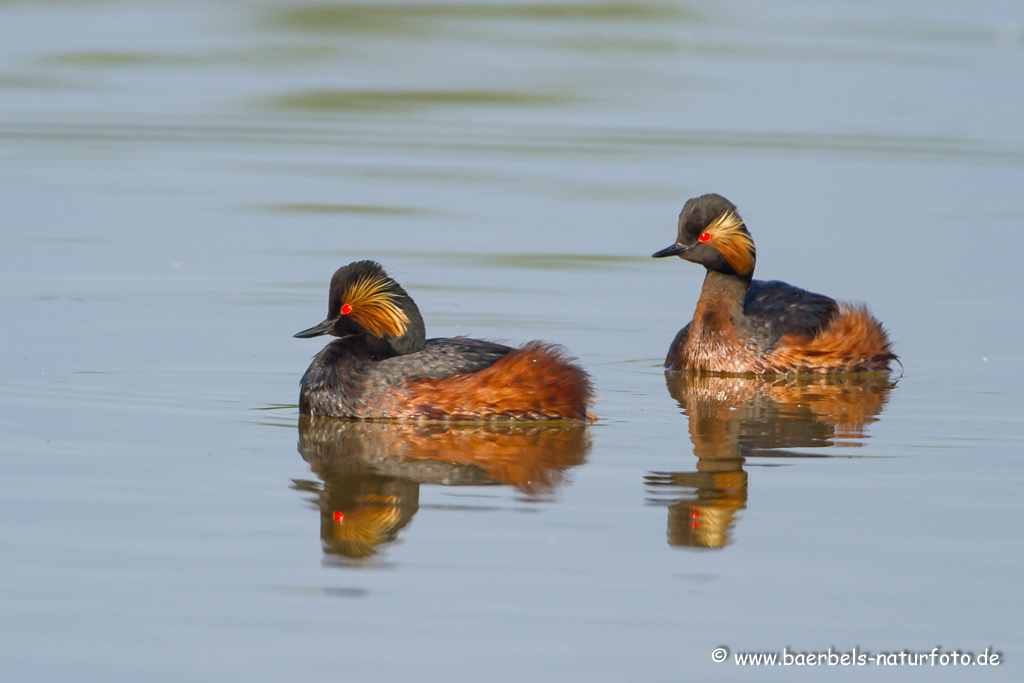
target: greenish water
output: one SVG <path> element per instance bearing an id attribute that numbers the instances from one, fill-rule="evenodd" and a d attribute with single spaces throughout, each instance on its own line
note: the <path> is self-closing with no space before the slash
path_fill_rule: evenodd
<path id="1" fill-rule="evenodd" d="M 115 2 L 0 2 L 0 303 L 4 321 L 0 344 L 0 652 L 5 680 L 638 680 L 1019 679 L 1022 469 L 1024 450 L 1024 312 L 1018 262 L 1024 247 L 1024 140 L 1019 123 L 1024 77 L 1024 13 L 1012 2 L 441 3 Z M 563 343 L 595 377 L 598 421 L 590 426 L 405 426 L 299 422 L 297 381 L 322 342 L 291 337 L 321 319 L 333 270 L 363 257 L 379 260 L 419 303 L 430 335 Z M 673 335 L 691 317 L 703 274 L 695 265 L 648 256 L 671 242 L 683 201 L 713 190 L 737 203 L 758 245 L 757 275 L 868 304 L 889 330 L 905 368 L 901 376 L 835 381 L 666 381 L 660 366 Z M 954 666 L 762 667 L 753 672 L 711 659 L 719 645 L 732 652 L 998 650 L 1006 663 L 968 671 Z"/>

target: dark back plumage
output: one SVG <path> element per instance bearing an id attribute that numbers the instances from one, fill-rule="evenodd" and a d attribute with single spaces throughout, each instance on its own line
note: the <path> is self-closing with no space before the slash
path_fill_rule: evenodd
<path id="1" fill-rule="evenodd" d="M 811 338 L 820 332 L 838 311 L 838 303 L 829 297 L 796 287 L 780 281 L 765 281 L 753 280 L 745 296 L 743 309 L 746 317 L 747 336 L 755 340 L 761 349 L 770 349 L 785 335 L 794 335 Z"/>

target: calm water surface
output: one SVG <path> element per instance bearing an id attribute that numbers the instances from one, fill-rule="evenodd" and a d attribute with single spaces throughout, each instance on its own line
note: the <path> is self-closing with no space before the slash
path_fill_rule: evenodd
<path id="1" fill-rule="evenodd" d="M 0 302 L 4 321 L 0 344 L 0 656 L 5 680 L 792 680 L 1019 680 L 1021 654 L 1020 531 L 1024 434 L 1024 309 L 1019 271 L 1024 245 L 1024 12 L 1018 2 L 472 2 L 466 3 L 0 2 Z M 298 420 L 297 381 L 322 342 L 290 336 L 322 319 L 330 274 L 357 258 L 378 258 L 418 301 L 431 335 L 560 341 L 592 372 L 600 394 L 594 426 L 411 426 Z M 758 276 L 866 302 L 887 325 L 906 368 L 901 378 L 827 381 L 668 380 L 659 367 L 671 338 L 690 317 L 704 271 L 691 264 L 648 257 L 674 239 L 676 215 L 685 199 L 714 190 L 737 202 L 759 247 Z M 711 659 L 715 647 L 746 651 L 1000 651 L 999 667 L 763 667 L 753 672 Z"/>

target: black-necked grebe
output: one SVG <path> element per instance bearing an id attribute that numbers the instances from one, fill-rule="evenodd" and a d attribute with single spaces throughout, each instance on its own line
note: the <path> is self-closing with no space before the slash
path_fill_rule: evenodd
<path id="1" fill-rule="evenodd" d="M 754 243 L 734 204 L 718 194 L 707 194 L 687 201 L 679 217 L 677 242 L 656 253 L 654 257 L 676 256 L 705 266 L 707 272 L 693 318 L 674 338 L 665 362 L 666 369 L 745 374 L 834 373 L 888 371 L 890 361 L 897 360 L 883 326 L 861 305 L 851 305 L 780 282 L 752 280 L 756 258 Z"/>
<path id="2" fill-rule="evenodd" d="M 316 416 L 380 419 L 445 420 L 587 420 L 592 391 L 590 378 L 559 346 L 533 341 L 518 349 L 494 342 L 458 337 L 426 340 L 423 320 L 412 298 L 374 261 L 358 261 L 339 269 L 331 280 L 327 320 L 294 336 L 302 338 L 331 334 L 339 338 L 327 345 L 315 358 L 301 380 L 299 413 Z"/>

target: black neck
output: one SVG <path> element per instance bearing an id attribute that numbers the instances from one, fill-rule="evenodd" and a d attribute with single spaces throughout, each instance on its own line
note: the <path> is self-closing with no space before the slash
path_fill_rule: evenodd
<path id="1" fill-rule="evenodd" d="M 749 277 L 744 278 L 732 273 L 724 273 L 719 271 L 708 269 L 703 284 L 700 299 L 708 301 L 713 300 L 738 305 L 741 312 L 751 280 Z"/>
<path id="2" fill-rule="evenodd" d="M 340 337 L 333 343 L 338 347 L 344 348 L 348 354 L 355 354 L 351 357 L 362 357 L 374 360 L 381 360 L 399 355 L 394 350 L 385 340 L 363 333 Z"/>

